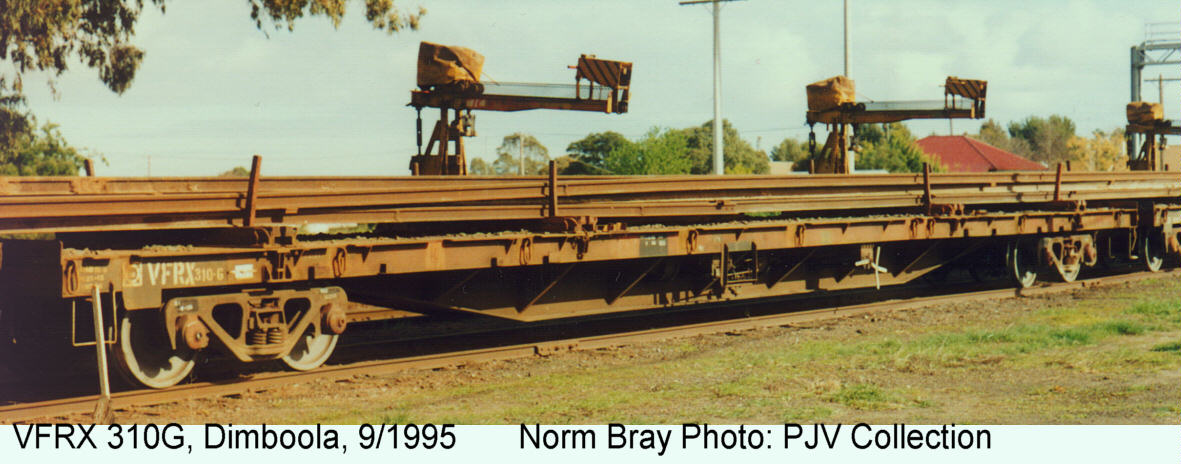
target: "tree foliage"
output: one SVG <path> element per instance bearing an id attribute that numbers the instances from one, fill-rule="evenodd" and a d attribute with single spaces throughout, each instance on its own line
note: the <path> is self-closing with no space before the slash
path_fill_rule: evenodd
<path id="1" fill-rule="evenodd" d="M 682 129 L 651 130 L 638 141 L 633 142 L 617 132 L 594 133 L 569 145 L 566 150 L 572 160 L 560 173 L 597 175 L 610 174 L 711 174 L 713 165 L 712 160 L 713 149 L 712 120 L 701 125 Z M 723 154 L 726 172 L 732 174 L 765 174 L 771 169 L 767 153 L 755 149 L 746 141 L 741 138 L 737 130 L 724 120 L 724 150 Z M 667 166 L 657 166 L 650 161 L 657 159 L 667 161 Z M 682 159 L 688 162 L 688 170 L 682 170 Z M 615 160 L 607 163 L 613 155 Z M 637 159 L 624 159 L 629 156 Z"/>
<path id="2" fill-rule="evenodd" d="M 497 151 L 497 159 L 491 164 L 491 175 L 504 176 L 527 175 L 545 175 L 548 171 L 548 163 L 550 159 L 547 148 L 538 141 L 534 136 L 522 133 L 515 133 L 505 137 Z"/>
<path id="3" fill-rule="evenodd" d="M 33 125 L 28 114 L 19 110 L 23 105 L 23 77 L 27 72 L 40 71 L 50 75 L 49 85 L 53 90 L 57 78 L 76 60 L 87 67 L 97 70 L 100 80 L 113 92 L 121 94 L 129 88 L 145 55 L 144 51 L 130 43 L 138 20 L 145 4 L 144 0 L 0 0 L 0 62 L 7 61 L 11 66 L 11 72 L 0 74 L 0 143 L 10 145 Z M 273 22 L 277 28 L 283 25 L 292 31 L 296 20 L 306 15 L 324 16 L 338 26 L 346 11 L 346 0 L 249 0 L 251 16 L 261 30 L 265 21 Z M 426 11 L 421 8 L 412 13 L 404 13 L 395 6 L 393 0 L 364 0 L 365 16 L 374 27 L 391 33 L 407 27 L 416 29 L 420 18 Z M 151 4 L 164 11 L 166 0 L 150 0 Z"/>
<path id="4" fill-rule="evenodd" d="M 0 175 L 7 176 L 75 176 L 83 168 L 86 158 L 74 147 L 70 146 L 61 134 L 56 124 L 46 123 L 40 127 L 38 131 L 28 131 L 15 137 L 11 145 L 0 146 Z"/>
<path id="5" fill-rule="evenodd" d="M 771 149 L 770 154 L 771 160 L 783 162 L 796 162 L 808 158 L 809 154 L 806 144 L 790 137 L 788 137 Z"/>
<path id="6" fill-rule="evenodd" d="M 1075 136 L 1076 128 L 1074 122 L 1065 116 L 1057 115 L 1052 115 L 1047 118 L 1031 116 L 1021 121 L 1011 122 L 1008 127 L 1008 131 L 1011 138 L 1021 140 L 1028 144 L 1029 151 L 1025 153 L 1014 151 L 1013 152 L 1049 166 L 1075 159 L 1077 155 L 1070 146 L 1070 142 Z M 1022 148 L 1018 142 L 1013 148 Z"/>
<path id="7" fill-rule="evenodd" d="M 669 130 L 662 131 L 658 128 L 653 128 L 639 141 L 620 145 L 609 153 L 602 164 L 609 173 L 620 175 L 661 175 L 688 174 L 692 167 L 691 160 L 685 156 L 687 148 L 687 141 L 683 131 Z"/>
<path id="8" fill-rule="evenodd" d="M 850 150 L 853 157 L 855 170 L 884 170 L 891 173 L 910 172 L 922 172 L 924 163 L 930 164 L 932 171 L 940 172 L 945 169 L 936 159 L 923 152 L 910 131 L 901 121 L 887 124 L 863 124 L 855 127 L 850 142 Z M 793 169 L 806 172 L 810 160 L 825 156 L 818 145 L 815 155 L 807 155 L 797 161 Z"/>
<path id="9" fill-rule="evenodd" d="M 284 26 L 289 30 L 293 30 L 295 21 L 305 15 L 324 16 L 332 22 L 334 27 L 338 27 L 347 9 L 345 0 L 248 0 L 251 6 L 251 17 L 259 28 L 263 27 L 264 19 L 269 20 L 277 29 Z M 396 7 L 393 0 L 365 0 L 365 17 L 375 28 L 391 33 L 407 28 L 414 30 L 418 29 L 420 18 L 427 13 L 425 8 L 419 7 L 412 13 L 406 13 Z"/>
<path id="10" fill-rule="evenodd" d="M 973 136 L 984 142 L 1051 167 L 1059 163 L 1071 162 L 1075 169 L 1102 171 L 1126 170 L 1127 156 L 1124 152 L 1125 141 L 1123 129 L 1119 128 L 1109 131 L 1096 130 L 1088 137 L 1075 135 L 1075 122 L 1064 116 L 1052 115 L 1048 117 L 1031 116 L 1019 121 L 1009 122 L 1007 131 L 991 118 L 982 125 L 979 134 Z"/>
<path id="11" fill-rule="evenodd" d="M 611 131 L 594 133 L 566 146 L 566 153 L 572 158 L 567 168 L 562 170 L 562 174 L 610 174 L 603 165 L 612 151 L 618 150 L 632 144 L 632 140 L 628 140 L 622 133 Z"/>
<path id="12" fill-rule="evenodd" d="M 753 147 L 747 142 L 741 138 L 737 130 L 732 126 L 728 120 L 723 120 L 723 156 L 725 172 L 731 174 L 767 174 L 770 169 L 769 159 L 766 153 Z M 685 134 L 688 150 L 687 155 L 692 164 L 690 174 L 709 174 L 713 172 L 713 120 L 703 123 L 702 125 L 680 130 Z"/>
<path id="13" fill-rule="evenodd" d="M 860 170 L 870 170 L 881 169 L 892 173 L 915 172 L 923 172 L 924 163 L 929 164 L 934 172 L 942 171 L 943 167 L 936 160 L 925 153 L 917 144 L 913 135 L 904 124 L 896 122 L 884 125 L 866 125 L 859 130 L 854 144 L 859 148 L 855 156 L 855 169 Z"/>
<path id="14" fill-rule="evenodd" d="M 1125 134 L 1121 127 L 1108 132 L 1097 130 L 1093 131 L 1090 138 L 1076 136 L 1069 141 L 1069 149 L 1074 156 L 1072 169 L 1084 169 L 1092 171 L 1124 171 L 1128 169 L 1127 164 L 1128 158 L 1125 152 Z"/>
<path id="15" fill-rule="evenodd" d="M 473 157 L 469 164 L 468 175 L 487 176 L 494 175 L 491 165 L 481 158 Z"/>
<path id="16" fill-rule="evenodd" d="M 230 170 L 223 172 L 218 175 L 220 177 L 250 177 L 250 170 L 243 166 L 236 166 Z"/>
<path id="17" fill-rule="evenodd" d="M 983 142 L 998 148 L 1018 155 L 1026 158 L 1030 158 L 1032 154 L 1032 149 L 1028 141 L 1022 138 L 1011 138 L 1007 130 L 994 120 L 990 119 L 982 124 L 978 134 L 973 137 Z"/>

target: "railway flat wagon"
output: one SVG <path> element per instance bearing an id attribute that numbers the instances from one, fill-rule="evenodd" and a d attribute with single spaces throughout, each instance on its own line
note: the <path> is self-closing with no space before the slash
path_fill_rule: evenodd
<path id="1" fill-rule="evenodd" d="M 280 360 L 293 369 L 314 369 L 326 361 L 351 323 L 462 312 L 520 322 L 696 304 L 901 285 L 963 265 L 981 280 L 1007 278 L 1016 285 L 1031 286 L 1041 277 L 1072 281 L 1088 266 L 1133 265 L 1155 270 L 1181 251 L 1181 180 L 1176 173 L 1147 171 L 1107 173 L 1056 171 L 973 174 L 935 173 L 877 175 L 604 177 L 560 177 L 552 165 L 548 176 L 504 178 L 443 176 L 303 178 L 261 176 L 257 157 L 250 178 L 0 178 L 0 267 L 0 354 L 11 360 L 45 364 L 46 353 L 94 342 L 92 308 L 98 304 L 116 365 L 133 383 L 164 388 L 186 379 L 201 354 L 215 349 L 243 363 Z M 300 228 L 314 223 L 365 224 L 364 232 L 313 235 Z"/>

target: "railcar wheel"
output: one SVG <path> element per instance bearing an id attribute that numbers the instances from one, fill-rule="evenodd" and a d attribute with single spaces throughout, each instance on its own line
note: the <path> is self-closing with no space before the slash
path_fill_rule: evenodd
<path id="1" fill-rule="evenodd" d="M 340 336 L 319 331 L 315 326 L 309 326 L 295 344 L 290 352 L 281 359 L 291 370 L 306 371 L 314 369 L 324 364 L 332 354 Z"/>
<path id="2" fill-rule="evenodd" d="M 1142 257 L 1145 269 L 1151 272 L 1159 272 L 1164 264 L 1165 246 L 1163 234 L 1154 230 L 1143 234 L 1139 241 L 1139 251 Z"/>
<path id="3" fill-rule="evenodd" d="M 1069 283 L 1075 281 L 1080 273 L 1082 267 L 1081 263 L 1076 263 L 1072 264 L 1061 264 L 1054 266 L 1060 279 L 1064 282 Z"/>
<path id="4" fill-rule="evenodd" d="M 195 365 L 196 352 L 180 344 L 173 350 L 167 336 L 161 314 L 157 311 L 141 310 L 137 311 L 127 311 L 120 317 L 118 341 L 113 351 L 119 370 L 130 383 L 153 388 L 166 388 L 175 385 L 189 375 Z"/>
<path id="5" fill-rule="evenodd" d="M 1021 241 L 1014 241 L 1009 244 L 1006 251 L 1006 263 L 1011 277 L 1019 287 L 1024 288 L 1032 287 L 1036 283 L 1038 275 L 1037 268 L 1038 266 L 1036 252 L 1035 248 L 1028 243 Z"/>

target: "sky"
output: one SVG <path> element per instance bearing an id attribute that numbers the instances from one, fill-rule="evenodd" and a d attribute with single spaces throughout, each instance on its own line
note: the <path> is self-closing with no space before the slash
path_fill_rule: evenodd
<path id="1" fill-rule="evenodd" d="M 678 6 L 676 0 L 395 0 L 399 8 L 427 8 L 419 30 L 387 34 L 370 27 L 357 0 L 338 29 L 323 17 L 301 18 L 293 31 L 257 28 L 249 16 L 249 4 L 243 0 L 169 1 L 165 14 L 146 6 L 132 42 L 147 52 L 131 88 L 121 96 L 108 91 L 92 70 L 77 62 L 56 81 L 57 96 L 49 91 L 47 74 L 25 75 L 28 109 L 42 121 L 56 122 L 69 143 L 105 157 L 98 174 L 114 176 L 211 176 L 250 163 L 251 154 L 262 154 L 264 175 L 405 175 L 415 150 L 415 111 L 406 105 L 414 85 L 419 40 L 465 46 L 485 55 L 484 76 L 502 82 L 574 83 L 574 70 L 568 69 L 582 53 L 634 63 L 629 113 L 621 115 L 571 111 L 477 112 L 477 136 L 466 140 L 468 156 L 492 160 L 504 136 L 520 131 L 536 136 L 554 157 L 563 155 L 568 144 L 593 132 L 617 131 L 635 140 L 652 128 L 680 128 L 707 123 L 713 118 L 712 21 L 709 6 Z M 1173 22 L 1181 31 L 1181 5 L 1172 0 L 850 0 L 850 72 L 861 100 L 940 100 L 945 76 L 989 80 L 987 116 L 1004 124 L 1033 115 L 1061 114 L 1075 120 L 1080 135 L 1122 127 L 1129 94 L 1129 48 L 1145 39 L 1145 23 Z M 805 84 L 843 73 L 841 0 L 745 0 L 724 4 L 721 17 L 723 114 L 751 144 L 768 151 L 786 137 L 807 138 Z M 976 133 L 980 120 L 908 122 L 915 135 Z M 1165 82 L 1165 117 L 1181 118 L 1181 84 Z M 1144 76 L 1180 77 L 1179 68 L 1147 67 Z M 1143 84 L 1144 100 L 1157 100 L 1157 84 Z M 423 112 L 427 135 L 438 111 Z"/>

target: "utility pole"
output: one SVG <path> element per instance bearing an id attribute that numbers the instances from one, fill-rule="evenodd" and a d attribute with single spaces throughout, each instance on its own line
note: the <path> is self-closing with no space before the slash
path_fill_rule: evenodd
<path id="1" fill-rule="evenodd" d="M 1164 80 L 1163 78 L 1163 74 L 1158 74 L 1158 89 L 1159 93 L 1158 100 L 1162 107 L 1162 113 L 1164 112 L 1163 85 Z"/>
<path id="2" fill-rule="evenodd" d="M 708 3 L 712 3 L 713 21 L 713 52 L 714 102 L 713 137 L 714 145 L 713 170 L 715 175 L 724 175 L 723 146 L 723 125 L 721 105 L 721 75 L 720 52 L 720 3 L 726 1 L 738 1 L 736 0 L 688 0 L 679 2 L 679 5 L 692 5 Z"/>
<path id="3" fill-rule="evenodd" d="M 843 4 L 844 26 L 844 77 L 850 77 L 849 60 L 849 11 L 848 0 L 844 0 Z"/>

